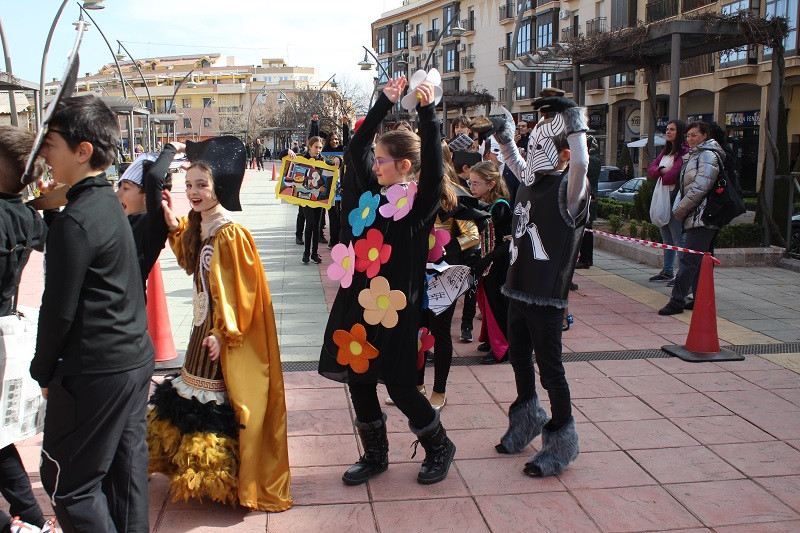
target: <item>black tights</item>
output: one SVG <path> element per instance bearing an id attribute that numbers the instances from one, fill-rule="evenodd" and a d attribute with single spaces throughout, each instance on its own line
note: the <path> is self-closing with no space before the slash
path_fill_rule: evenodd
<path id="1" fill-rule="evenodd" d="M 434 380 L 433 391 L 442 394 L 446 393 L 446 384 L 452 362 L 453 354 L 453 347 L 451 333 L 451 325 L 455 310 L 456 304 L 455 302 L 438 316 L 429 311 L 427 313 L 430 332 L 434 337 L 435 341 L 434 348 Z M 418 371 L 418 386 L 424 385 L 425 366 Z"/>
<path id="2" fill-rule="evenodd" d="M 10 513 L 14 516 L 20 516 L 23 521 L 40 527 L 44 525 L 45 520 L 33 493 L 30 481 L 16 447 L 12 444 L 0 449 L 0 491 L 10 506 Z M 11 522 L 11 517 L 0 510 L 0 531 L 7 530 Z"/>
<path id="3" fill-rule="evenodd" d="M 409 420 L 409 424 L 414 428 L 419 429 L 425 428 L 432 423 L 435 417 L 435 411 L 425 397 L 413 385 L 407 386 L 392 385 L 386 384 L 387 390 L 390 396 L 397 406 Z M 377 393 L 377 383 L 366 384 L 349 382 L 348 385 L 351 398 L 358 421 L 362 423 L 373 422 L 382 419 L 382 412 Z"/>

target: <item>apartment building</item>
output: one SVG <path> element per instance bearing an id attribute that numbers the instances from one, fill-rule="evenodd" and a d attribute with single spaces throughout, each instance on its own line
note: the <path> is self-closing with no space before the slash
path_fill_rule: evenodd
<path id="1" fill-rule="evenodd" d="M 127 98 L 149 109 L 155 114 L 175 114 L 175 137 L 180 140 L 199 140 L 222 134 L 244 135 L 251 105 L 283 105 L 294 92 L 320 89 L 320 81 L 314 68 L 288 65 L 285 59 L 277 58 L 264 58 L 259 65 L 238 65 L 235 57 L 218 54 L 198 54 L 141 59 L 135 63 L 124 56 L 118 56 L 124 82 L 120 81 L 117 66 L 114 62 L 106 64 L 95 74 L 87 73 L 76 81 L 76 94 L 85 94 L 90 92 L 99 96 L 122 97 L 125 85 Z M 163 141 L 172 138 L 172 129 L 165 126 L 159 130 L 158 137 Z M 53 95 L 59 84 L 55 80 L 46 87 L 46 95 Z M 127 140 L 126 121 L 121 121 L 123 143 Z M 137 139 L 141 134 L 141 128 L 137 127 L 135 132 Z M 324 90 L 335 90 L 329 85 Z"/>
<path id="2" fill-rule="evenodd" d="M 372 24 L 373 43 L 383 67 L 392 75 L 400 70 L 397 58 L 406 58 L 409 74 L 424 65 L 438 36 L 451 18 L 457 18 L 466 31 L 459 37 L 445 32 L 430 64 L 441 70 L 446 91 L 489 91 L 500 103 L 506 104 L 506 72 L 513 59 L 575 38 L 637 25 L 637 21 L 656 23 L 707 11 L 729 14 L 751 9 L 763 16 L 786 16 L 791 30 L 786 39 L 784 96 L 789 112 L 789 130 L 792 163 L 800 156 L 800 65 L 797 30 L 798 0 L 570 0 L 562 1 L 540 0 L 406 0 L 403 6 L 385 13 Z M 765 148 L 764 121 L 771 67 L 769 50 L 755 46 L 684 60 L 681 65 L 679 117 L 685 120 L 713 120 L 723 126 L 736 156 L 744 188 L 755 189 L 761 176 Z M 586 82 L 584 97 L 593 131 L 600 144 L 603 163 L 614 165 L 623 144 L 642 137 L 642 117 L 651 110 L 643 71 L 632 71 Z M 534 120 L 531 102 L 543 86 L 559 86 L 572 94 L 572 72 L 567 65 L 561 73 L 554 69 L 513 73 L 512 111 L 518 119 Z M 656 104 L 658 129 L 663 130 L 668 119 L 670 68 L 665 64 L 658 73 Z M 470 116 L 485 112 L 482 107 L 466 111 Z M 512 50 L 514 28 L 518 29 L 516 49 Z M 448 119 L 461 111 L 451 108 Z M 517 25 L 519 10 L 523 13 Z"/>

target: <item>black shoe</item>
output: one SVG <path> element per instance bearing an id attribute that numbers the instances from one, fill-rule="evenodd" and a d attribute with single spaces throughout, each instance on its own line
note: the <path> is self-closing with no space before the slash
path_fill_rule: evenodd
<path id="1" fill-rule="evenodd" d="M 491 347 L 489 342 L 488 341 L 482 343 L 478 345 L 477 349 L 481 352 L 487 352 L 491 351 Z"/>
<path id="2" fill-rule="evenodd" d="M 667 316 L 683 313 L 683 307 L 675 305 L 671 302 L 664 307 L 658 311 L 658 315 Z"/>
<path id="3" fill-rule="evenodd" d="M 303 245 L 304 243 L 303 239 L 299 237 L 296 237 L 296 241 L 295 241 L 297 245 Z"/>
<path id="4" fill-rule="evenodd" d="M 344 483 L 351 486 L 362 484 L 371 478 L 387 470 L 388 466 L 388 442 L 386 426 L 386 417 L 384 413 L 379 421 L 368 423 L 362 423 L 356 420 L 355 424 L 364 449 L 364 454 L 355 465 L 348 469 L 342 477 Z"/>
<path id="5" fill-rule="evenodd" d="M 668 281 L 672 280 L 674 276 L 666 274 L 663 270 L 656 275 L 649 278 L 649 281 L 652 282 Z"/>
<path id="6" fill-rule="evenodd" d="M 571 313 L 564 317 L 562 327 L 562 331 L 567 331 L 569 330 L 572 323 L 574 323 L 574 318 L 572 314 Z"/>
<path id="7" fill-rule="evenodd" d="M 667 282 L 667 287 L 674 287 L 675 283 L 675 277 Z"/>
<path id="8" fill-rule="evenodd" d="M 318 264 L 319 264 L 322 262 L 322 258 L 317 254 L 315 254 L 311 256 L 311 260 Z"/>
<path id="9" fill-rule="evenodd" d="M 498 360 L 495 356 L 493 352 L 488 353 L 487 355 L 483 356 L 481 360 L 481 364 L 487 365 L 504 363 L 504 362 L 508 361 L 509 356 L 508 355 L 508 350 L 506 350 L 505 354 Z"/>
<path id="10" fill-rule="evenodd" d="M 460 339 L 463 342 L 467 343 L 471 343 L 473 340 L 472 329 L 468 329 L 464 328 L 466 329 L 462 329 Z"/>
<path id="11" fill-rule="evenodd" d="M 695 301 L 694 299 L 690 299 L 686 301 L 683 307 L 684 310 L 693 310 L 694 305 Z"/>
<path id="12" fill-rule="evenodd" d="M 572 282 L 570 282 L 569 289 L 571 291 L 576 291 L 580 288 L 579 287 L 576 283 Z"/>
<path id="13" fill-rule="evenodd" d="M 456 446 L 447 436 L 446 432 L 439 419 L 439 411 L 437 411 L 434 420 L 428 427 L 421 430 L 412 429 L 418 438 L 418 442 L 423 446 L 426 454 L 417 477 L 418 483 L 425 485 L 437 483 L 445 479 L 455 454 Z"/>
<path id="14" fill-rule="evenodd" d="M 309 256 L 305 254 L 302 257 L 302 261 L 304 264 L 308 264 L 309 262 Z"/>
<path id="15" fill-rule="evenodd" d="M 321 234 L 317 242 L 324 244 L 328 244 L 328 240 L 323 236 Z"/>
<path id="16" fill-rule="evenodd" d="M 578 263 L 577 261 L 575 268 L 578 269 L 589 269 L 591 265 L 590 263 L 586 262 L 579 261 Z"/>

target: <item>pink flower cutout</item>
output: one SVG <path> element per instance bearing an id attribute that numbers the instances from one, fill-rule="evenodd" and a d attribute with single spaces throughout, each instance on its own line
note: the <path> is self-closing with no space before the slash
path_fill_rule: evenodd
<path id="1" fill-rule="evenodd" d="M 331 256 L 333 263 L 327 269 L 327 276 L 331 279 L 340 282 L 342 288 L 347 288 L 351 285 L 353 278 L 355 266 L 355 251 L 352 244 L 346 245 L 340 242 L 331 249 Z"/>
<path id="2" fill-rule="evenodd" d="M 428 255 L 428 262 L 436 262 L 444 255 L 444 247 L 451 239 L 450 231 L 432 228 L 428 241 L 429 252 Z"/>
<path id="3" fill-rule="evenodd" d="M 418 333 L 418 354 L 417 369 L 420 370 L 424 366 L 425 360 L 424 354 L 434 346 L 435 340 L 426 327 L 421 327 Z"/>
<path id="4" fill-rule="evenodd" d="M 400 220 L 409 213 L 412 208 L 417 191 L 417 187 L 416 183 L 412 181 L 405 186 L 401 184 L 396 184 L 390 187 L 386 192 L 386 197 L 388 202 L 379 208 L 380 214 L 386 218 L 393 218 L 394 221 Z"/>

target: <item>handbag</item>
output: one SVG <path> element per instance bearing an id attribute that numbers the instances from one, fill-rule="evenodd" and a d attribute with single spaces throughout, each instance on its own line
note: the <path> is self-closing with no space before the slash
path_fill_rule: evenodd
<path id="1" fill-rule="evenodd" d="M 0 448 L 35 435 L 43 430 L 46 403 L 42 395 L 38 383 L 31 378 L 29 370 L 35 351 L 37 331 L 38 313 L 36 309 L 18 309 L 17 305 L 19 285 L 23 268 L 31 251 L 30 244 L 33 225 L 29 218 L 26 226 L 26 243 L 18 243 L 7 214 L 3 210 L 1 218 L 10 240 L 9 249 L 0 249 L 0 254 L 9 256 L 9 270 L 3 276 L 2 283 L 13 283 L 16 288 L 12 301 L 12 314 L 0 317 L 0 414 Z"/>
<path id="2" fill-rule="evenodd" d="M 706 202 L 701 217 L 701 221 L 707 226 L 715 226 L 721 228 L 728 224 L 736 217 L 746 212 L 746 209 L 741 199 L 733 186 L 728 179 L 727 173 L 721 160 L 720 161 L 720 169 L 715 184 L 706 196 Z"/>
<path id="3" fill-rule="evenodd" d="M 670 199 L 671 189 L 669 185 L 663 185 L 661 176 L 659 177 L 653 193 L 649 211 L 651 222 L 657 226 L 662 227 L 669 224 L 672 212 Z"/>

